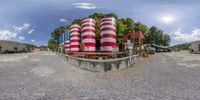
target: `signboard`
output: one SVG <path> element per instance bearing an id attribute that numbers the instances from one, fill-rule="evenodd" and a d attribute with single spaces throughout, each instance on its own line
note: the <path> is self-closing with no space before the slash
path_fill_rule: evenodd
<path id="1" fill-rule="evenodd" d="M 128 47 L 129 50 L 133 49 L 133 43 L 127 43 Z"/>
<path id="2" fill-rule="evenodd" d="M 67 29 L 67 31 L 65 31 L 65 41 L 70 40 L 70 33 Z"/>
<path id="3" fill-rule="evenodd" d="M 60 33 L 59 40 L 59 44 L 64 44 L 65 38 L 65 34 L 63 32 L 61 35 Z"/>

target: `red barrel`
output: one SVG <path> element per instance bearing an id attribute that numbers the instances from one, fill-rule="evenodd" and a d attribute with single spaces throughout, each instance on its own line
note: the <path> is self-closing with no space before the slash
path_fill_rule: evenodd
<path id="1" fill-rule="evenodd" d="M 70 50 L 70 42 L 71 41 L 67 40 L 65 42 L 65 52 L 69 52 Z"/>
<path id="2" fill-rule="evenodd" d="M 80 36 L 80 26 L 78 24 L 74 24 L 70 26 L 70 52 L 79 52 L 80 50 L 80 39 L 81 41 Z"/>
<path id="3" fill-rule="evenodd" d="M 82 20 L 81 23 L 81 35 L 83 47 L 83 51 L 86 52 L 96 52 L 96 31 L 95 27 L 96 21 L 94 19 L 90 18 L 86 18 Z"/>
<path id="4" fill-rule="evenodd" d="M 100 44 L 101 42 L 100 46 L 100 50 L 103 52 L 111 52 L 113 51 L 113 47 L 116 47 L 116 21 L 114 17 L 104 17 L 106 18 L 102 18 L 100 22 L 100 32 L 101 30 L 100 37 Z"/>

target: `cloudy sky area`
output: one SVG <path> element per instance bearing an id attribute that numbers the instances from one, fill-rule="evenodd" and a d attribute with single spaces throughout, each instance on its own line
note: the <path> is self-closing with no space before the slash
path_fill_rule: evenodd
<path id="1" fill-rule="evenodd" d="M 85 17 L 95 12 L 114 13 L 118 14 L 120 18 L 125 17 L 123 18 L 129 17 L 133 18 L 135 22 L 142 22 L 150 27 L 154 25 L 165 31 L 172 38 L 171 45 L 188 42 L 196 40 L 200 40 L 200 13 L 199 0 L 70 0 L 72 1 L 66 0 L 0 0 L 0 40 L 11 40 L 32 43 L 38 45 L 46 45 L 47 41 L 50 37 L 50 34 L 53 29 L 58 26 L 69 24 L 73 19 Z"/>

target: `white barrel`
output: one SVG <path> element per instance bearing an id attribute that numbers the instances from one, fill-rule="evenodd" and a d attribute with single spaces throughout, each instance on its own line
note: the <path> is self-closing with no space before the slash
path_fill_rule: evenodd
<path id="1" fill-rule="evenodd" d="M 96 31 L 95 27 L 96 21 L 94 19 L 90 18 L 85 18 L 87 19 L 83 19 L 81 22 L 81 38 L 83 46 L 83 51 L 86 52 L 96 52 Z"/>
<path id="2" fill-rule="evenodd" d="M 65 34 L 65 47 L 64 45 L 65 49 L 65 52 L 69 52 L 70 50 L 70 32 L 68 30 Z"/>
<path id="3" fill-rule="evenodd" d="M 101 42 L 100 47 L 101 52 L 113 52 L 113 47 L 117 46 L 116 45 L 116 21 L 114 17 L 104 17 L 106 18 L 102 18 L 100 24 L 100 32 L 101 30 L 100 37 L 100 44 Z"/>
<path id="4" fill-rule="evenodd" d="M 81 41 L 80 36 L 80 26 L 78 24 L 74 24 L 70 26 L 70 52 L 80 52 L 80 39 Z"/>

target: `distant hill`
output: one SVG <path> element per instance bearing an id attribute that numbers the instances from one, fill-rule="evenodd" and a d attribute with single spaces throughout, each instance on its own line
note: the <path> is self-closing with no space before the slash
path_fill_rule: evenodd
<path id="1" fill-rule="evenodd" d="M 31 50 L 29 49 L 35 48 L 39 48 L 35 45 L 26 43 L 22 43 L 14 41 L 2 40 L 0 40 L 0 53 L 14 53 L 27 52 Z"/>
<path id="2" fill-rule="evenodd" d="M 24 43 L 27 47 L 28 48 L 38 48 L 38 46 L 32 44 Z"/>
<path id="3" fill-rule="evenodd" d="M 33 44 L 26 43 L 22 43 L 14 41 L 6 40 L 0 40 L 0 46 L 2 44 L 6 44 L 4 43 L 9 44 L 13 44 L 20 45 L 24 45 L 28 48 L 37 48 L 39 47 Z"/>
<path id="4" fill-rule="evenodd" d="M 46 46 L 42 45 L 40 46 L 38 47 L 40 48 L 49 48 Z"/>
<path id="5" fill-rule="evenodd" d="M 183 43 L 185 44 L 180 44 L 173 46 L 170 47 L 171 50 L 178 50 L 176 49 L 181 50 L 188 50 L 190 45 L 190 43 Z"/>

